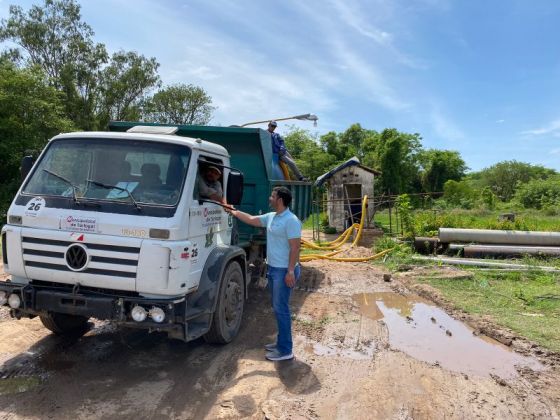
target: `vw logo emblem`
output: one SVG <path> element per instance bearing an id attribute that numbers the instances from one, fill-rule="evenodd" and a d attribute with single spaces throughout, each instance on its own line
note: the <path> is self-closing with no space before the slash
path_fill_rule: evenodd
<path id="1" fill-rule="evenodd" d="M 65 260 L 68 267 L 73 271 L 81 271 L 85 269 L 87 265 L 88 261 L 88 256 L 87 251 L 85 246 L 81 244 L 73 244 L 68 247 L 65 253 Z"/>

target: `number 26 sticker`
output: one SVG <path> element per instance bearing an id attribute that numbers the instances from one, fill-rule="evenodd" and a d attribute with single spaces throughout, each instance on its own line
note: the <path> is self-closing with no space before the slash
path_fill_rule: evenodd
<path id="1" fill-rule="evenodd" d="M 25 216 L 36 217 L 45 206 L 45 202 L 44 198 L 40 197 L 35 197 L 26 204 L 26 208 L 25 212 Z"/>

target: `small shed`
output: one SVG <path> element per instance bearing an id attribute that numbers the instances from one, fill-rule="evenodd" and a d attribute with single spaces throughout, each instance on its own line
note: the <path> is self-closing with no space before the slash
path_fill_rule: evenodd
<path id="1" fill-rule="evenodd" d="M 363 196 L 367 195 L 370 202 L 374 199 L 374 184 L 375 176 L 381 174 L 380 172 L 362 165 L 357 157 L 354 157 L 332 169 L 318 178 L 314 184 L 319 187 L 326 185 L 328 199 L 327 206 L 327 210 L 329 225 L 336 228 L 339 231 L 343 231 L 353 223 L 360 221 Z M 369 227 L 369 222 L 372 218 L 375 210 L 371 204 L 367 209 L 366 227 Z"/>

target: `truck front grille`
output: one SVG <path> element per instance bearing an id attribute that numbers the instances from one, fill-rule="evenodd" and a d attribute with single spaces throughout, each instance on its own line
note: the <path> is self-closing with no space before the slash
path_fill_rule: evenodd
<path id="1" fill-rule="evenodd" d="M 129 278 L 135 278 L 140 250 L 140 248 L 115 245 L 101 244 L 95 244 L 78 242 L 86 248 L 89 259 L 87 266 L 84 270 L 79 271 L 79 273 Z M 22 238 L 23 256 L 24 262 L 26 267 L 41 268 L 51 270 L 65 271 L 69 272 L 73 271 L 68 266 L 65 259 L 65 254 L 68 247 L 77 242 L 54 240 L 25 236 Z"/>

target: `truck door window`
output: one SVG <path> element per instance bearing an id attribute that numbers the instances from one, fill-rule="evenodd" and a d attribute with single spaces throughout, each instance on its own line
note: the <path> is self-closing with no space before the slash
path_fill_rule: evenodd
<path id="1" fill-rule="evenodd" d="M 224 194 L 223 187 L 223 162 L 213 159 L 212 160 L 206 159 L 204 162 L 200 161 L 198 166 L 196 187 L 194 190 L 194 199 L 208 199 L 219 202 L 223 201 Z"/>

